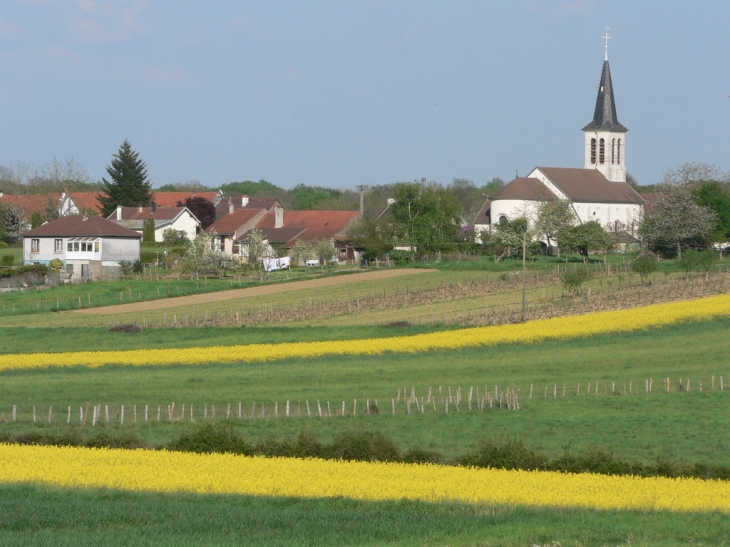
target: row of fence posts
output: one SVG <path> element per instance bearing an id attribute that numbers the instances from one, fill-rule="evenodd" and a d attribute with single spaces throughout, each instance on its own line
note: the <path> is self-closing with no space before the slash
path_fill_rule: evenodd
<path id="1" fill-rule="evenodd" d="M 446 391 L 439 385 L 437 396 L 430 386 L 426 396 L 417 397 L 415 388 L 399 388 L 395 397 L 391 399 L 391 414 L 396 415 L 402 398 L 406 414 L 424 414 L 429 406 L 435 414 L 442 404 L 446 415 L 452 407 L 458 414 L 463 402 L 461 386 L 454 391 L 450 385 Z M 520 388 L 509 387 L 505 391 L 495 384 L 493 392 L 486 383 L 482 392 L 479 386 L 470 386 L 467 398 L 468 411 L 476 410 L 483 412 L 487 407 L 511 410 L 520 410 Z M 316 409 L 305 399 L 303 409 L 301 401 L 297 401 L 296 417 L 311 417 L 358 416 L 358 400 L 354 398 L 351 413 L 343 400 L 340 408 L 333 413 L 330 401 L 316 401 Z M 177 413 L 174 402 L 168 405 L 163 415 L 163 405 L 157 405 L 156 411 L 148 405 L 144 405 L 143 422 L 153 421 L 162 422 L 165 415 L 168 422 L 183 421 L 189 416 L 189 421 L 195 421 L 194 405 L 183 404 Z M 94 426 L 102 421 L 110 423 L 109 405 L 88 405 L 79 407 L 79 424 L 86 425 L 91 411 L 91 425 Z M 602 390 L 598 381 L 576 384 L 575 395 L 618 395 L 616 381 L 604 381 Z M 266 403 L 252 402 L 250 414 L 244 412 L 243 403 L 239 401 L 237 411 L 229 402 L 225 409 L 225 420 L 237 415 L 238 419 L 249 418 L 267 418 Z M 543 398 L 565 397 L 568 392 L 567 383 L 545 383 Z M 654 393 L 653 378 L 644 379 L 643 388 L 634 389 L 633 380 L 623 382 L 623 394 Z M 716 390 L 724 391 L 726 386 L 723 375 L 711 377 L 709 386 L 705 386 L 702 379 L 698 379 L 697 391 Z M 119 422 L 122 426 L 125 421 L 125 412 L 131 411 L 131 416 L 126 416 L 127 421 L 138 422 L 137 405 L 120 405 Z M 364 408 L 361 413 L 367 415 L 381 413 L 377 399 L 366 398 Z M 692 392 L 691 377 L 677 379 L 676 388 L 678 392 Z M 203 420 L 216 419 L 216 405 L 203 404 Z M 292 401 L 287 400 L 283 409 L 283 417 L 295 417 Z M 672 391 L 672 378 L 666 377 L 662 381 L 664 393 Z M 278 401 L 274 403 L 269 415 L 278 418 L 281 414 Z M 18 404 L 13 404 L 11 414 L 12 423 L 18 421 Z M 72 420 L 72 406 L 66 406 L 66 423 L 70 424 Z M 47 423 L 53 423 L 53 406 L 48 406 Z M 533 400 L 535 393 L 535 384 L 530 384 L 529 400 Z M 32 422 L 37 423 L 37 408 L 32 406 Z"/>
<path id="2" fill-rule="evenodd" d="M 580 396 L 582 393 L 586 395 L 598 395 L 602 391 L 604 395 L 625 394 L 637 394 L 642 392 L 641 387 L 635 390 L 633 384 L 633 380 L 624 381 L 622 392 L 617 391 L 617 385 L 615 381 L 603 381 L 603 390 L 600 390 L 600 381 L 586 383 L 588 384 L 582 384 L 579 382 L 576 386 L 576 396 Z M 702 378 L 698 378 L 698 392 L 706 391 L 708 387 L 714 392 L 718 387 L 720 391 L 724 391 L 725 387 L 724 377 L 721 375 L 717 376 L 711 376 L 709 387 L 704 385 Z M 561 392 L 561 397 L 565 397 L 567 390 L 567 384 L 563 382 L 562 389 L 558 383 L 553 383 L 552 388 L 548 382 L 544 389 L 543 398 L 548 398 L 551 391 L 553 398 L 558 398 L 558 394 Z M 691 377 L 678 379 L 676 391 L 681 392 L 688 392 L 692 390 L 691 385 Z M 644 379 L 643 393 L 653 393 L 659 391 L 654 389 L 653 382 L 653 378 Z M 672 391 L 672 379 L 666 376 L 663 380 L 664 393 Z M 534 384 L 530 384 L 530 389 L 529 400 L 533 400 L 534 388 Z M 585 389 L 581 392 L 581 385 L 584 385 Z M 611 387 L 609 391 L 609 384 Z"/>

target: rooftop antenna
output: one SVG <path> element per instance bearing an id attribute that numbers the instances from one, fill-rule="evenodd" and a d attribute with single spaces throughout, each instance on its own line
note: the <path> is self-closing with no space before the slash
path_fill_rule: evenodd
<path id="1" fill-rule="evenodd" d="M 605 41 L 605 51 L 604 60 L 608 62 L 608 41 L 611 37 L 609 34 L 610 27 L 606 27 L 606 34 L 602 37 Z"/>

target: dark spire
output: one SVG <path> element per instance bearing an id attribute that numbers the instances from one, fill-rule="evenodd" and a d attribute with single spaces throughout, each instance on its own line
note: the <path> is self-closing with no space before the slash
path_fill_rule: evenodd
<path id="1" fill-rule="evenodd" d="M 583 128 L 583 131 L 589 131 L 604 130 L 620 132 L 625 132 L 629 130 L 618 122 L 617 118 L 615 102 L 608 59 L 604 59 L 602 73 L 597 97 L 593 121 Z"/>

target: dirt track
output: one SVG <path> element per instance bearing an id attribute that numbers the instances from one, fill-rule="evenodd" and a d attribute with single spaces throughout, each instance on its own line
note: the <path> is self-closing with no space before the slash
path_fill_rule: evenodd
<path id="1" fill-rule="evenodd" d="M 285 283 L 259 286 L 248 288 L 227 290 L 218 292 L 154 300 L 150 301 L 70 311 L 66 313 L 80 314 L 101 315 L 119 314 L 164 309 L 182 306 L 224 301 L 234 299 L 266 295 L 298 290 L 356 283 L 364 281 L 376 280 L 437 271 L 432 269 L 398 269 L 394 270 L 381 270 L 368 272 Z"/>

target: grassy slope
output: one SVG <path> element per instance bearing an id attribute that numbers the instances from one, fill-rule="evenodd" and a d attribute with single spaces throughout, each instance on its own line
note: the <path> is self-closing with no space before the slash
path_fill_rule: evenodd
<path id="1" fill-rule="evenodd" d="M 318 500 L 186 495 L 142 494 L 96 490 L 78 491 L 29 486 L 3 485 L 0 489 L 0 542 L 7 547 L 18 545 L 136 545 L 140 546 L 229 545 L 306 546 L 373 545 L 411 546 L 422 545 L 555 545 L 614 545 L 626 543 L 650 546 L 679 545 L 724 545 L 730 533 L 730 517 L 718 514 L 683 514 L 526 508 L 392 502 L 371 503 L 346 500 Z"/>
<path id="2" fill-rule="evenodd" d="M 187 347 L 206 347 L 220 345 L 336 340 L 343 340 L 410 335 L 445 330 L 441 325 L 420 325 L 408 327 L 391 327 L 375 325 L 359 325 L 355 326 L 321 326 L 303 327 L 281 326 L 225 328 L 210 327 L 181 329 L 147 329 L 139 333 L 109 332 L 107 327 L 90 326 L 85 328 L 43 327 L 5 327 L 0 330 L 0 354 L 19 353 L 77 351 L 102 349 L 111 350 Z"/>
<path id="3" fill-rule="evenodd" d="M 728 320 L 579 340 L 422 354 L 375 357 L 326 358 L 316 361 L 288 361 L 261 364 L 172 367 L 82 369 L 11 372 L 0 373 L 0 413 L 7 417 L 12 403 L 20 404 L 23 423 L 3 425 L 14 433 L 27 427 L 32 404 L 37 406 L 42 416 L 51 404 L 57 409 L 73 404 L 75 421 L 78 407 L 88 402 L 112 405 L 113 416 L 121 405 L 165 405 L 171 402 L 194 404 L 199 418 L 202 404 L 217 404 L 219 417 L 224 404 L 244 401 L 247 411 L 252 401 L 266 402 L 270 416 L 274 400 L 282 408 L 285 400 L 331 401 L 334 407 L 358 397 L 362 410 L 364 397 L 379 398 L 383 415 L 329 420 L 247 420 L 240 424 L 252 437 L 270 433 L 295 434 L 305 421 L 324 437 L 355 424 L 382 430 L 405 447 L 414 445 L 432 448 L 450 456 L 461 453 L 480 438 L 491 435 L 522 435 L 528 442 L 552 454 L 559 454 L 568 443 L 579 449 L 594 444 L 613 448 L 629 459 L 651 461 L 658 455 L 727 465 L 730 442 L 723 425 L 730 418 L 729 391 L 697 392 L 700 376 L 707 390 L 712 375 L 725 374 L 725 385 L 729 385 L 724 351 Z M 521 387 L 523 409 L 519 412 L 493 411 L 482 414 L 463 412 L 444 415 L 442 406 L 437 414 L 405 416 L 402 403 L 397 417 L 389 416 L 390 399 L 399 387 L 414 388 L 423 396 L 429 387 L 466 386 L 483 384 Z M 615 381 L 620 391 L 624 381 L 634 380 L 634 391 L 643 389 L 645 378 L 653 377 L 656 390 L 665 376 L 694 379 L 692 393 L 660 393 L 619 396 L 603 396 L 604 381 Z M 139 431 L 153 443 L 161 443 L 179 433 L 179 424 L 148 424 Z M 568 383 L 567 398 L 543 399 L 544 384 Z M 587 382 L 601 381 L 600 395 L 584 395 Z M 529 383 L 536 383 L 535 399 L 528 402 Z M 584 388 L 580 398 L 574 395 L 578 381 Z"/>

